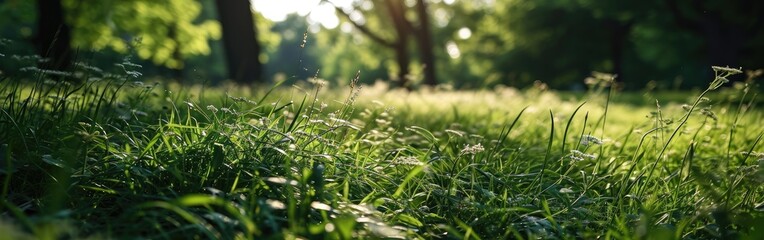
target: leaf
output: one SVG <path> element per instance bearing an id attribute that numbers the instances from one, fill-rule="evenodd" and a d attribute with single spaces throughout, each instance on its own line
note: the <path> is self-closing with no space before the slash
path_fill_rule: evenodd
<path id="1" fill-rule="evenodd" d="M 423 137 L 429 141 L 431 143 L 435 144 L 438 140 L 430 131 L 424 128 L 417 126 L 410 126 L 405 129 L 413 132 Z"/>
<path id="2" fill-rule="evenodd" d="M 204 206 L 211 205 L 222 207 L 226 212 L 236 219 L 241 222 L 243 226 L 247 233 L 259 235 L 260 231 L 252 220 L 246 216 L 240 211 L 240 207 L 234 203 L 218 197 L 209 195 L 199 194 L 192 194 L 181 197 L 174 201 L 175 204 L 186 207 L 200 206 Z"/>
<path id="3" fill-rule="evenodd" d="M 409 225 L 411 225 L 417 227 L 422 227 L 423 225 L 423 223 L 414 217 L 410 215 L 406 214 L 400 214 L 395 217 L 398 219 L 398 220 Z"/>
<path id="4" fill-rule="evenodd" d="M 50 155 L 43 155 L 42 158 L 42 160 L 46 163 L 62 168 L 65 168 L 66 166 L 65 162 L 63 160 L 54 158 Z"/>
<path id="5" fill-rule="evenodd" d="M 355 227 L 356 222 L 354 217 L 353 216 L 348 214 L 344 214 L 332 220 L 333 223 L 335 227 L 336 231 L 340 236 L 340 239 L 351 239 L 353 235 L 353 231 Z"/>
<path id="6" fill-rule="evenodd" d="M 410 171 L 399 186 L 398 188 L 393 195 L 393 199 L 399 197 L 401 193 L 402 194 L 405 187 L 410 180 L 421 172 L 423 171 L 424 167 L 422 166 L 417 166 Z"/>
<path id="7" fill-rule="evenodd" d="M 453 219 L 457 224 L 458 226 L 466 231 L 463 238 L 461 239 L 474 239 L 472 238 L 479 240 L 481 239 L 475 232 L 472 228 L 472 227 L 465 223 L 459 219 L 455 217 L 453 217 Z"/>

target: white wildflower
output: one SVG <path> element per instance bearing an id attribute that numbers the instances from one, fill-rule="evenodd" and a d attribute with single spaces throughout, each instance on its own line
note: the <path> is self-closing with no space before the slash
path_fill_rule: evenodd
<path id="1" fill-rule="evenodd" d="M 209 105 L 208 104 L 207 109 L 210 111 L 214 113 L 217 113 L 218 111 L 218 110 L 215 106 L 211 105 Z"/>
<path id="2" fill-rule="evenodd" d="M 585 146 L 587 146 L 591 144 L 601 145 L 603 142 L 602 140 L 594 136 L 590 135 L 583 135 L 581 138 L 580 143 Z"/>
<path id="3" fill-rule="evenodd" d="M 394 163 L 399 165 L 418 166 L 424 165 L 418 158 L 411 156 L 405 156 L 403 157 L 399 157 L 395 159 Z"/>
<path id="4" fill-rule="evenodd" d="M 476 154 L 484 151 L 484 147 L 479 143 L 478 144 L 472 145 L 465 145 L 465 146 L 461 151 L 462 154 Z"/>
<path id="5" fill-rule="evenodd" d="M 569 156 L 570 159 L 574 161 L 582 161 L 586 159 L 593 159 L 597 157 L 594 155 L 585 153 L 578 150 L 571 150 Z"/>

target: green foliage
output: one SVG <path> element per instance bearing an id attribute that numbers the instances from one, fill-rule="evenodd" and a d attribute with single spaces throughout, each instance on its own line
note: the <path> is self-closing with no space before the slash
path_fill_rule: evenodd
<path id="1" fill-rule="evenodd" d="M 263 49 L 260 58 L 261 62 L 266 63 L 270 62 L 270 56 L 275 55 L 277 52 L 279 44 L 282 42 L 282 36 L 280 32 L 274 31 L 270 31 L 274 25 L 274 23 L 257 12 L 253 12 L 253 17 L 256 19 L 254 20 L 256 24 L 255 26 L 257 33 L 257 40 L 260 44 Z"/>
<path id="2" fill-rule="evenodd" d="M 141 0 L 121 1 L 113 0 L 99 1 L 63 1 L 67 14 L 67 20 L 73 27 L 73 45 L 88 49 L 100 50 L 106 48 L 110 48 L 122 53 L 127 53 L 129 38 L 140 38 L 141 47 L 137 51 L 137 55 L 144 59 L 150 59 L 153 63 L 171 68 L 183 68 L 183 60 L 188 56 L 205 55 L 210 54 L 209 40 L 218 40 L 222 34 L 218 22 L 210 19 L 197 22 L 202 6 L 200 2 L 184 0 L 156 1 L 145 1 Z"/>
<path id="3" fill-rule="evenodd" d="M 762 33 L 755 28 L 764 24 L 758 16 L 762 14 L 762 4 L 711 0 L 699 1 L 672 0 L 664 1 L 612 1 L 590 0 L 551 1 L 503 0 L 499 1 L 429 1 L 429 11 L 433 24 L 433 36 L 439 82 L 450 84 L 459 88 L 477 88 L 504 85 L 525 88 L 539 80 L 556 89 L 584 90 L 583 80 L 592 70 L 617 74 L 622 88 L 629 90 L 638 90 L 649 86 L 663 90 L 705 88 L 703 80 L 712 76 L 706 65 L 740 65 L 751 69 L 760 68 Z M 370 80 L 378 78 L 389 79 L 387 72 L 395 71 L 394 57 L 385 48 L 356 30 L 342 17 L 341 29 L 324 29 L 316 34 L 319 42 L 302 58 L 317 59 L 321 64 L 321 77 L 332 80 L 351 78 L 354 72 L 359 69 L 368 74 Z M 345 10 L 360 19 L 369 30 L 384 38 L 393 39 L 394 30 L 379 1 L 353 1 L 353 7 Z M 411 65 L 413 79 L 418 79 L 423 66 L 415 58 Z M 460 32 L 468 29 L 470 34 L 460 36 Z M 678 10 L 672 9 L 671 2 L 678 4 Z M 415 52 L 414 46 L 409 46 L 411 53 Z M 417 17 L 409 13 L 408 18 L 413 19 Z"/>
<path id="4" fill-rule="evenodd" d="M 32 24 L 34 21 L 34 14 L 28 14 L 34 11 L 34 1 L 14 0 L 4 1 L 0 6 L 0 13 L 3 17 L 0 21 L 0 27 L 4 38 L 32 38 L 33 36 Z"/>
<path id="5" fill-rule="evenodd" d="M 319 59 L 319 64 L 321 68 L 320 76 L 326 76 L 333 82 L 341 85 L 345 85 L 359 69 L 366 77 L 366 83 L 370 83 L 375 80 L 382 80 L 389 79 L 394 68 L 395 62 L 392 54 L 389 50 L 374 43 L 358 33 L 344 33 L 339 29 L 333 30 L 324 30 L 312 36 L 315 36 L 316 45 L 312 48 L 307 50 L 315 52 L 313 54 L 321 54 L 325 57 Z M 363 49 L 367 50 L 359 51 Z"/>

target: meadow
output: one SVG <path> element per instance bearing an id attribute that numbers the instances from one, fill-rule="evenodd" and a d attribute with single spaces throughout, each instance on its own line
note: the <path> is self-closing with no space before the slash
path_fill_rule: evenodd
<path id="1" fill-rule="evenodd" d="M 745 73 L 738 69 L 714 66 L 715 78 L 701 91 L 675 93 L 645 92 L 622 93 L 611 87 L 618 80 L 609 74 L 595 73 L 587 81 L 588 91 L 575 94 L 557 92 L 541 86 L 520 90 L 508 87 L 480 90 L 454 90 L 447 87 L 414 91 L 391 89 L 385 84 L 359 85 L 360 75 L 341 86 L 333 86 L 318 78 L 288 86 L 244 88 L 233 86 L 182 86 L 163 82 L 155 84 L 141 77 L 139 66 L 126 61 L 119 64 L 117 73 L 78 63 L 74 72 L 58 72 L 27 67 L 28 79 L 0 75 L 0 152 L 2 184 L 0 215 L 0 238 L 17 239 L 117 238 L 182 239 L 672 239 L 761 239 L 764 235 L 764 153 L 761 146 L 763 114 L 753 79 L 762 73 L 749 71 L 747 80 L 728 84 L 728 76 Z"/>

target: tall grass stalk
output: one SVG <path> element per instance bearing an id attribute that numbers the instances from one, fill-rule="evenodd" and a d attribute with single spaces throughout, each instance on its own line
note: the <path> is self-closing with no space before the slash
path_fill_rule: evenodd
<path id="1" fill-rule="evenodd" d="M 644 182 L 638 192 L 638 196 L 642 196 L 644 193 L 645 187 L 652 179 L 656 167 L 663 159 L 665 153 L 674 138 L 680 130 L 686 124 L 694 110 L 705 96 L 709 92 L 718 89 L 725 83 L 729 82 L 728 77 L 736 74 L 743 73 L 740 70 L 726 67 L 714 67 L 715 77 L 707 89 L 702 92 L 696 98 L 694 102 L 681 119 L 681 121 L 674 129 L 669 137 L 664 143 L 656 159 L 650 167 Z M 641 174 L 639 178 L 641 178 Z"/>

